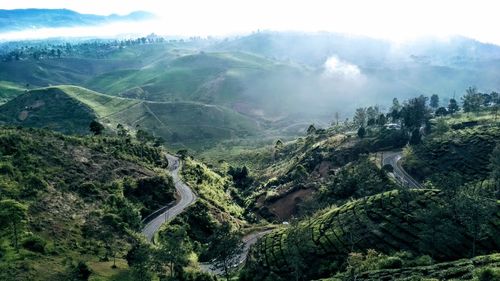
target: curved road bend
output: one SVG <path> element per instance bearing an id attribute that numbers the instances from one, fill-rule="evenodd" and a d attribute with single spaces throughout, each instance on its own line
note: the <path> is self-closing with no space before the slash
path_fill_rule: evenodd
<path id="1" fill-rule="evenodd" d="M 270 229 L 258 232 L 247 235 L 242 238 L 243 245 L 243 249 L 240 255 L 234 258 L 232 262 L 231 261 L 232 268 L 238 267 L 239 265 L 243 264 L 246 260 L 251 246 L 253 245 L 261 238 L 272 231 L 274 229 Z M 208 263 L 200 263 L 200 267 L 202 271 L 208 272 L 214 274 L 220 275 L 224 273 L 222 268 L 218 268 L 214 265 L 207 262 Z"/>
<path id="2" fill-rule="evenodd" d="M 384 151 L 383 154 L 382 166 L 389 164 L 393 167 L 394 171 L 393 172 L 395 179 L 403 185 L 412 188 L 424 188 L 421 184 L 410 176 L 403 168 L 401 164 L 402 152 L 400 151 Z"/>
<path id="3" fill-rule="evenodd" d="M 168 154 L 166 154 L 168 162 L 168 168 L 173 179 L 175 185 L 176 191 L 179 195 L 180 199 L 174 206 L 157 215 L 156 217 L 146 224 L 142 230 L 142 234 L 145 235 L 148 241 L 151 241 L 154 235 L 159 229 L 163 223 L 172 219 L 176 216 L 180 214 L 185 209 L 196 201 L 196 196 L 188 186 L 184 182 L 180 180 L 179 171 L 181 167 L 181 162 L 178 157 Z"/>

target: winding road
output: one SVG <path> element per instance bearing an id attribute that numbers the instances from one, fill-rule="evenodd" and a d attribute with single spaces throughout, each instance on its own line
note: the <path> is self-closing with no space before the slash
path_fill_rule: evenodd
<path id="1" fill-rule="evenodd" d="M 166 155 L 168 162 L 168 168 L 175 184 L 176 191 L 180 198 L 180 200 L 173 206 L 167 205 L 153 213 L 154 218 L 147 223 L 142 230 L 142 234 L 147 237 L 147 241 L 151 242 L 156 232 L 160 229 L 161 225 L 167 222 L 184 211 L 188 207 L 196 201 L 197 197 L 191 189 L 180 179 L 179 172 L 181 168 L 181 162 L 178 157 L 166 153 Z M 247 258 L 251 246 L 256 243 L 258 239 L 272 231 L 270 229 L 250 234 L 242 238 L 242 242 L 244 244 L 242 253 L 234 259 L 234 263 L 232 263 L 235 267 L 243 263 Z M 209 272 L 215 274 L 222 274 L 222 270 L 209 263 L 201 263 L 200 266 L 203 271 Z"/>
<path id="2" fill-rule="evenodd" d="M 172 208 L 168 208 L 161 212 L 157 212 L 156 217 L 147 223 L 142 230 L 142 233 L 150 242 L 153 238 L 155 233 L 158 231 L 162 224 L 172 219 L 176 216 L 183 212 L 186 208 L 195 202 L 197 198 L 191 189 L 181 180 L 179 175 L 179 171 L 181 167 L 181 162 L 178 157 L 172 155 L 166 154 L 168 162 L 168 168 L 173 179 L 175 185 L 176 191 L 180 198 L 180 199 Z"/>
<path id="3" fill-rule="evenodd" d="M 396 180 L 404 186 L 412 188 L 424 188 L 421 184 L 410 176 L 403 168 L 400 161 L 402 157 L 402 151 L 386 151 L 381 153 L 383 153 L 382 162 L 382 166 L 389 164 L 393 167 L 393 175 Z"/>

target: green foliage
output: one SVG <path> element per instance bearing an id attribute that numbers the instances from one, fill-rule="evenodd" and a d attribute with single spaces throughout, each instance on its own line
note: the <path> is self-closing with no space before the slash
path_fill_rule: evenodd
<path id="1" fill-rule="evenodd" d="M 175 194 L 175 188 L 173 180 L 170 176 L 155 176 L 153 177 L 141 178 L 136 182 L 132 182 L 129 180 L 124 182 L 124 194 L 126 198 L 130 199 L 134 202 L 142 202 L 144 207 L 140 212 L 145 216 L 170 202 L 175 201 L 174 192 Z"/>
<path id="2" fill-rule="evenodd" d="M 498 127 L 482 126 L 457 130 L 452 130 L 438 136 L 430 136 L 424 139 L 422 144 L 413 147 L 412 153 L 404 156 L 404 166 L 407 171 L 418 179 L 428 179 L 439 187 L 446 189 L 451 189 L 456 188 L 466 182 L 486 179 L 490 173 L 490 156 L 500 136 L 500 131 Z"/>
<path id="3" fill-rule="evenodd" d="M 18 249 L 18 242 L 20 233 L 19 233 L 23 223 L 24 223 L 27 218 L 27 207 L 21 203 L 11 199 L 5 199 L 0 201 L 0 221 L 2 228 L 11 227 L 13 234 L 13 242 L 16 249 Z"/>
<path id="4" fill-rule="evenodd" d="M 231 268 L 235 266 L 234 262 L 240 262 L 235 260 L 241 253 L 243 250 L 243 244 L 241 240 L 241 236 L 238 233 L 231 230 L 231 226 L 229 223 L 225 222 L 214 234 L 211 240 L 210 251 L 213 253 L 214 259 L 213 263 L 219 268 L 223 268 L 224 275 L 228 281 L 230 277 L 231 273 Z"/>
<path id="5" fill-rule="evenodd" d="M 89 128 L 89 130 L 95 135 L 101 135 L 104 130 L 104 126 L 100 123 L 95 120 L 94 120 L 90 123 Z"/>
<path id="6" fill-rule="evenodd" d="M 500 280 L 500 269 L 498 268 L 487 267 L 485 268 L 479 269 L 474 272 L 474 274 L 477 278 L 478 281 L 493 281 Z"/>
<path id="7" fill-rule="evenodd" d="M 333 176 L 333 180 L 326 186 L 320 190 L 320 192 L 317 199 L 327 203 L 335 203 L 350 198 L 359 198 L 375 194 L 396 188 L 389 180 L 385 173 L 366 157 L 363 158 L 342 168 Z"/>
<path id="8" fill-rule="evenodd" d="M 288 258 L 292 247 L 298 247 L 302 256 L 310 258 L 305 260 L 307 270 L 301 277 L 306 279 L 316 278 L 329 274 L 341 268 L 339 264 L 343 264 L 349 253 L 373 249 L 386 255 L 396 251 L 404 250 L 415 255 L 433 255 L 440 261 L 461 258 L 467 255 L 469 250 L 468 241 L 470 232 L 451 216 L 445 219 L 454 225 L 454 231 L 449 231 L 442 233 L 442 243 L 438 248 L 421 249 L 417 246 L 423 238 L 418 232 L 423 229 L 432 227 L 430 220 L 426 218 L 429 214 L 420 214 L 421 210 L 443 205 L 445 209 L 451 209 L 450 200 L 443 192 L 432 190 L 408 190 L 407 192 L 395 191 L 379 194 L 348 203 L 338 208 L 332 208 L 322 212 L 297 226 L 305 235 L 300 244 L 290 244 L 286 238 L 292 229 L 281 229 L 267 235 L 257 243 L 253 255 L 246 267 L 252 272 L 268 269 L 284 277 L 288 276 L 290 262 Z M 481 250 L 477 249 L 478 253 L 486 253 L 498 248 L 494 235 L 498 231 L 495 223 L 482 224 L 489 229 L 480 244 Z M 320 271 L 323 261 L 330 263 L 338 262 L 336 268 L 330 269 L 325 272 Z M 400 263 L 391 258 L 386 265 L 392 267 L 400 267 Z M 496 219 L 497 204 L 496 208 L 488 217 L 490 222 Z M 398 257 L 404 260 L 403 256 Z"/>
<path id="9" fill-rule="evenodd" d="M 360 127 L 357 132 L 358 137 L 360 138 L 364 138 L 366 134 L 366 129 L 364 127 Z"/>
<path id="10" fill-rule="evenodd" d="M 44 254 L 45 252 L 47 242 L 45 240 L 38 236 L 34 235 L 30 235 L 30 236 L 24 238 L 21 243 L 22 247 L 33 252 Z"/>

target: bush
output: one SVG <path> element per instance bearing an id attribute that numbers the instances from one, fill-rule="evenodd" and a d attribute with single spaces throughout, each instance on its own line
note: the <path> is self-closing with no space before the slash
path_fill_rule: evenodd
<path id="1" fill-rule="evenodd" d="M 414 260 L 415 267 L 416 266 L 425 266 L 432 265 L 434 261 L 433 260 L 429 255 L 422 255 L 424 256 L 420 256 Z"/>
<path id="2" fill-rule="evenodd" d="M 185 272 L 183 275 L 183 280 L 188 281 L 216 281 L 217 279 L 216 277 L 208 273 L 202 272 Z"/>
<path id="3" fill-rule="evenodd" d="M 22 243 L 22 247 L 30 251 L 40 253 L 42 254 L 45 253 L 46 241 L 44 241 L 41 237 L 33 235 L 31 235 L 23 240 Z"/>
<path id="4" fill-rule="evenodd" d="M 475 271 L 475 275 L 479 281 L 496 281 L 500 280 L 500 270 L 499 268 L 495 268 L 488 267 L 481 269 Z"/>
<path id="5" fill-rule="evenodd" d="M 81 261 L 76 265 L 76 266 L 74 269 L 74 276 L 76 280 L 88 280 L 92 272 L 88 265 L 85 262 Z"/>
<path id="6" fill-rule="evenodd" d="M 378 263 L 378 267 L 381 269 L 395 269 L 400 268 L 403 266 L 403 262 L 401 258 L 397 257 L 389 257 L 381 259 Z"/>

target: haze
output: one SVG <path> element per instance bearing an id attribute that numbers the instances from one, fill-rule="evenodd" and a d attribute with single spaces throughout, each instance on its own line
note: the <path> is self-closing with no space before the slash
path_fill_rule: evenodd
<path id="1" fill-rule="evenodd" d="M 36 32 L 19 32 L 1 35 L 2 39 L 15 39 L 63 36 L 107 36 L 123 34 L 123 29 L 132 34 L 142 34 L 154 32 L 164 35 L 194 36 L 241 34 L 258 30 L 295 31 L 326 31 L 369 36 L 399 42 L 426 36 L 441 37 L 445 38 L 450 35 L 462 35 L 484 42 L 500 44 L 500 33 L 496 32 L 498 4 L 493 1 L 484 0 L 474 1 L 397 1 L 393 0 L 371 1 L 322 1 L 318 0 L 306 1 L 266 1 L 262 0 L 250 1 L 235 1 L 227 0 L 205 1 L 185 0 L 181 1 L 129 0 L 109 0 L 103 6 L 102 1 L 90 0 L 65 1 L 61 0 L 46 1 L 26 0 L 13 1 L 9 0 L 0 0 L 0 9 L 35 8 L 65 8 L 79 12 L 105 15 L 114 13 L 125 14 L 139 10 L 152 12 L 159 16 L 159 20 L 138 25 L 116 25 L 103 28 L 84 28 L 77 31 L 73 29 L 47 29 Z"/>

